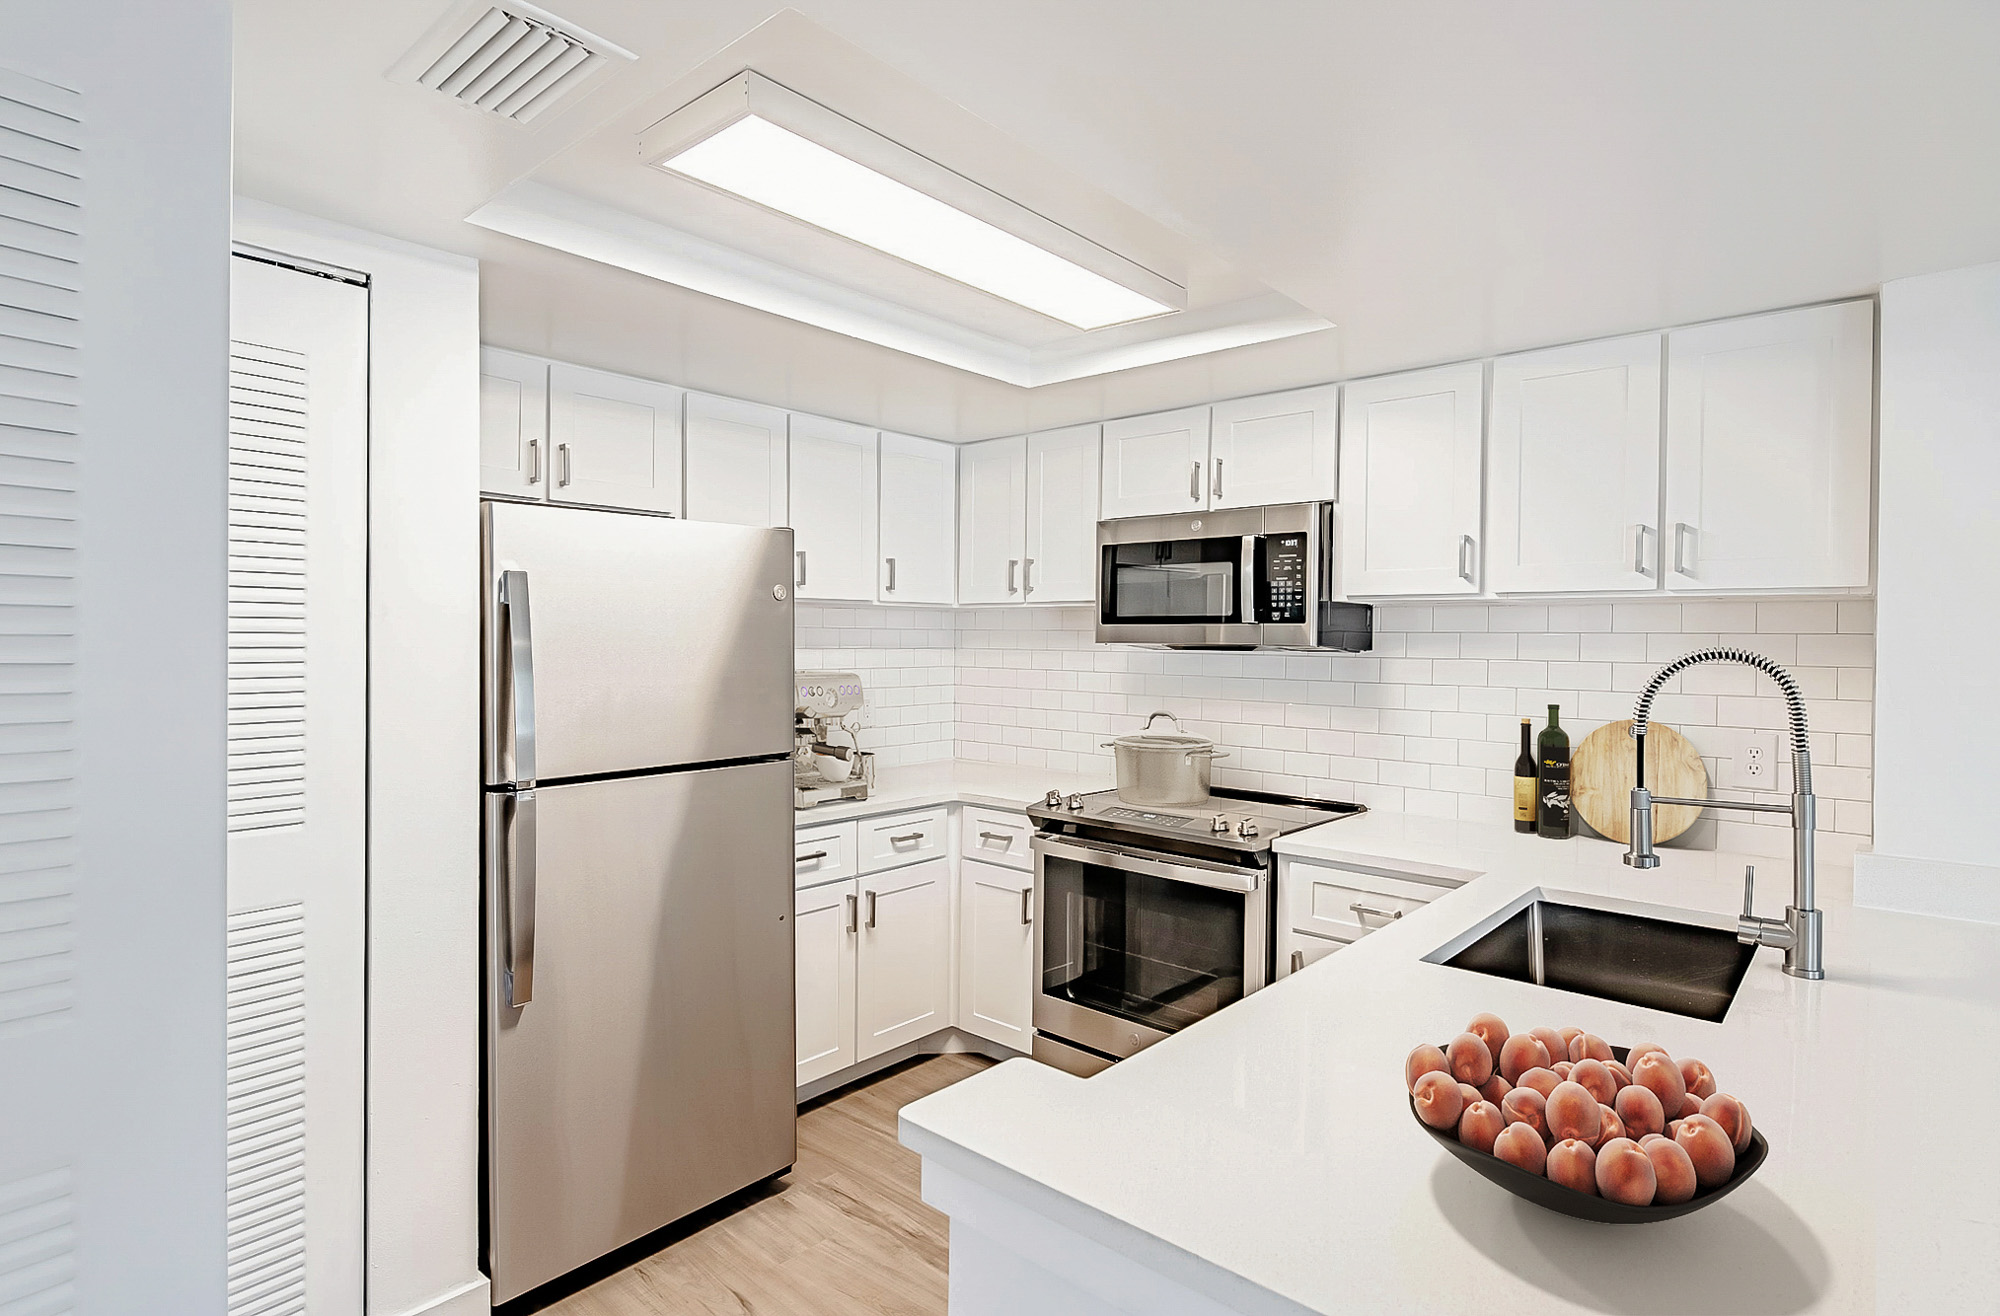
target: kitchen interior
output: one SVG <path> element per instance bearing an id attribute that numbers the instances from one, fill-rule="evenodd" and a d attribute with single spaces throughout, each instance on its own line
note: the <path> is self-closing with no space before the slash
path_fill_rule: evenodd
<path id="1" fill-rule="evenodd" d="M 179 316 L 219 386 L 157 404 L 217 439 L 187 523 L 228 553 L 189 551 L 189 717 L 190 865 L 217 914 L 180 935 L 187 1012 L 139 1132 L 197 1167 L 146 1181 L 188 1203 L 173 1261 L 141 1279 L 104 1270 L 113 1120 L 60 1122 L 54 1082 L 0 1143 L 0 1310 L 413 1316 L 863 1313 L 1857 1312 L 1985 1309 L 2000 1252 L 2000 1132 L 1956 1118 L 1951 1149 L 1916 1149 L 1906 1064 L 1949 1056 L 1955 1092 L 2000 1088 L 2000 878 L 1990 853 L 1991 483 L 2000 476 L 2000 18 L 1983 5 L 1577 8 L 814 4 L 199 0 L 180 30 L 119 0 L 11 0 L 28 18 L 0 66 L 0 492 L 15 616 L 42 617 L 84 479 L 46 470 L 90 434 L 92 334 L 127 295 L 76 271 L 136 258 L 92 226 L 122 207 L 123 132 L 226 191 L 174 233 L 231 254 L 175 273 L 208 299 Z M 63 805 L 60 831 L 0 834 L 0 1050 L 34 1071 L 90 1023 L 50 929 L 93 927 L 50 843 L 88 828 Z M 26 713 L 0 754 L 74 754 L 68 662 L 28 623 L 0 635 Z M 227 86 L 145 128 L 130 96 L 203 87 Z M 42 810 L 39 778 L 0 782 L 0 814 Z M 191 190 L 128 175 L 171 216 Z"/>

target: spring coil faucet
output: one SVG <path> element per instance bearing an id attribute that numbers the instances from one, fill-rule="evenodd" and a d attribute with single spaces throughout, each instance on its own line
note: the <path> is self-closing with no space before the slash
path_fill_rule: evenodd
<path id="1" fill-rule="evenodd" d="M 1814 886 L 1814 835 L 1817 808 L 1812 788 L 1807 719 L 1803 696 L 1793 676 L 1767 656 L 1740 648 L 1716 647 L 1688 652 L 1664 666 L 1650 678 L 1636 702 L 1631 733 L 1636 753 L 1635 786 L 1631 795 L 1631 840 L 1623 862 L 1639 869 L 1657 868 L 1661 862 L 1653 847 L 1653 807 L 1658 804 L 1789 814 L 1793 826 L 1794 896 L 1782 919 L 1757 918 L 1752 911 L 1754 870 L 1746 871 L 1744 906 L 1738 925 L 1738 940 L 1744 944 L 1783 948 L 1785 972 L 1793 977 L 1822 979 L 1822 912 L 1816 908 Z M 1778 684 L 1787 706 L 1795 785 L 1790 805 L 1713 800 L 1692 800 L 1652 796 L 1645 785 L 1645 740 L 1652 703 L 1665 683 L 1691 667 L 1714 662 L 1741 664 L 1765 673 Z"/>

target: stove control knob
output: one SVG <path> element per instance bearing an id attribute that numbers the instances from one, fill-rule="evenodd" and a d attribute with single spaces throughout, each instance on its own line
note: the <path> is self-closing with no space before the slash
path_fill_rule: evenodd
<path id="1" fill-rule="evenodd" d="M 1063 802 L 1063 794 L 1058 790 L 1049 790 L 1046 795 L 1044 802 L 1045 807 L 1052 809 L 1062 808 Z"/>
<path id="2" fill-rule="evenodd" d="M 1258 827 L 1252 819 L 1245 817 L 1238 826 L 1237 831 L 1238 836 L 1244 838 L 1252 838 L 1258 835 Z"/>
<path id="3" fill-rule="evenodd" d="M 1226 814 L 1219 813 L 1214 816 L 1211 829 L 1214 834 L 1225 834 L 1229 831 L 1230 825 Z"/>
<path id="4" fill-rule="evenodd" d="M 1071 793 L 1068 798 L 1067 806 L 1070 811 L 1081 812 L 1084 807 L 1084 799 L 1081 793 Z"/>

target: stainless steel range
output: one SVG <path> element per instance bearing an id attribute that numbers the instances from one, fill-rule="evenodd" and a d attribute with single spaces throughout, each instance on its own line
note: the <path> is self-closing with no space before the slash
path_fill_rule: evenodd
<path id="1" fill-rule="evenodd" d="M 1114 790 L 1066 796 L 1056 791 L 1027 811 L 1038 827 L 1034 840 L 1038 978 L 1033 1010 L 1035 1058 L 1079 1074 L 1092 1074 L 1233 1003 L 1271 981 L 1275 909 L 1273 840 L 1287 833 L 1364 811 L 1361 805 L 1217 788 L 1208 804 L 1178 809 L 1127 805 Z"/>

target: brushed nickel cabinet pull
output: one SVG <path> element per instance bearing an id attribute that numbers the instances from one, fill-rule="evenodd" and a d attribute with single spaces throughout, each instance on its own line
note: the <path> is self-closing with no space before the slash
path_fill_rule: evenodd
<path id="1" fill-rule="evenodd" d="M 920 841 L 925 833 L 920 832 L 898 836 L 889 837 L 891 845 L 898 845 Z"/>
<path id="2" fill-rule="evenodd" d="M 541 465 L 540 440 L 530 439 L 527 443 L 527 464 L 528 468 L 527 483 L 531 485 L 541 482 Z"/>
<path id="3" fill-rule="evenodd" d="M 795 863 L 815 862 L 830 857 L 825 849 L 796 855 Z"/>
<path id="4" fill-rule="evenodd" d="M 1021 921 L 1023 925 L 1032 925 L 1032 912 L 1033 888 L 1024 888 L 1021 893 L 1022 899 Z"/>
<path id="5" fill-rule="evenodd" d="M 1291 953 L 1290 962 L 1291 972 L 1296 973 L 1301 971 L 1304 966 L 1304 955 L 1302 950 L 1295 949 Z"/>
<path id="6" fill-rule="evenodd" d="M 850 893 L 844 896 L 847 909 L 847 922 L 846 931 L 851 934 L 856 933 L 859 928 L 858 908 L 859 902 L 857 895 Z"/>
<path id="7" fill-rule="evenodd" d="M 567 487 L 571 482 L 571 469 L 570 446 L 566 442 L 557 445 L 558 469 L 558 487 Z"/>
<path id="8" fill-rule="evenodd" d="M 865 921 L 865 926 L 870 929 L 876 928 L 877 919 L 877 905 L 878 893 L 872 890 L 866 893 L 867 910 Z"/>
<path id="9" fill-rule="evenodd" d="M 1359 916 L 1366 917 L 1370 916 L 1387 920 L 1397 920 L 1403 916 L 1402 911 L 1398 910 L 1386 910 L 1356 902 L 1350 905 L 1350 910 Z"/>

